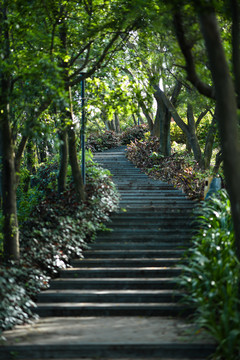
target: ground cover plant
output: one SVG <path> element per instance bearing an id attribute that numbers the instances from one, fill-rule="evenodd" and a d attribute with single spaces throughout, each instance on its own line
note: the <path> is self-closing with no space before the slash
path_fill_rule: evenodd
<path id="1" fill-rule="evenodd" d="M 120 141 L 122 145 L 126 145 L 131 143 L 132 141 L 144 139 L 144 136 L 147 131 L 148 133 L 148 127 L 145 125 L 136 125 L 138 126 L 130 127 L 124 131 L 120 134 Z"/>
<path id="2" fill-rule="evenodd" d="M 226 190 L 223 189 L 199 207 L 196 214 L 198 217 L 200 227 L 197 234 L 193 239 L 192 249 L 186 254 L 187 258 L 187 262 L 180 280 L 180 284 L 186 289 L 185 301 L 195 308 L 195 320 L 200 326 L 205 328 L 217 340 L 217 350 L 214 359 L 235 360 L 240 358 L 240 309 L 239 292 L 240 264 L 237 258 L 236 254 L 232 220 L 230 208 L 230 202 Z"/>
<path id="3" fill-rule="evenodd" d="M 86 145 L 86 148 L 92 151 L 93 152 L 98 152 L 102 151 L 119 146 L 120 144 L 119 140 L 119 136 L 113 131 L 109 130 L 105 130 L 107 131 L 89 134 Z"/>
<path id="4" fill-rule="evenodd" d="M 159 139 L 156 137 L 151 137 L 150 139 L 136 140 L 127 146 L 127 158 L 151 177 L 155 179 L 160 179 L 172 184 L 176 187 L 182 189 L 184 193 L 188 195 L 191 199 L 202 200 L 204 196 L 204 179 L 209 176 L 212 172 L 201 170 L 197 162 L 186 152 L 175 152 L 170 156 L 165 157 L 159 154 Z"/>
<path id="5" fill-rule="evenodd" d="M 117 146 L 130 144 L 131 142 L 136 140 L 140 140 L 144 138 L 144 134 L 148 131 L 146 125 L 137 125 L 139 126 L 130 127 L 124 131 L 120 135 L 111 130 L 106 130 L 102 132 L 93 133 L 88 136 L 87 140 L 86 147 L 93 152 L 100 152 L 109 149 L 117 147 Z"/>
<path id="6" fill-rule="evenodd" d="M 34 305 L 36 294 L 41 290 L 48 287 L 50 278 L 56 276 L 60 269 L 68 267 L 72 257 L 83 257 L 83 252 L 94 239 L 96 232 L 104 227 L 103 222 L 107 221 L 109 214 L 117 208 L 118 200 L 118 194 L 114 185 L 111 180 L 109 171 L 103 169 L 91 161 L 87 163 L 86 186 L 87 200 L 83 203 L 77 202 L 73 184 L 70 177 L 67 191 L 59 196 L 56 191 L 57 168 L 53 164 L 43 165 L 37 176 L 33 180 L 42 195 L 44 191 L 44 198 L 34 206 L 28 217 L 20 224 L 21 240 L 20 244 L 21 254 L 20 262 L 11 262 L 6 265 L 0 265 L 0 330 L 8 329 L 15 325 L 30 321 L 33 317 L 31 309 Z M 39 185 L 40 180 L 44 179 L 43 184 Z"/>

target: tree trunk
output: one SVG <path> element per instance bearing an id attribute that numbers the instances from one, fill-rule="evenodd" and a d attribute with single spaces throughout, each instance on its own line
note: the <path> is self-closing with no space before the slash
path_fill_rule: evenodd
<path id="1" fill-rule="evenodd" d="M 120 134 L 121 131 L 120 126 L 119 117 L 117 113 L 114 114 L 115 124 L 115 129 L 117 134 Z"/>
<path id="2" fill-rule="evenodd" d="M 1 146 L 2 160 L 2 196 L 3 210 L 4 222 L 3 226 L 4 242 L 4 258 L 6 261 L 11 260 L 18 260 L 20 256 L 19 245 L 19 236 L 17 214 L 16 191 L 16 178 L 14 156 L 14 147 L 12 142 L 12 138 L 9 118 L 8 113 L 9 104 L 5 104 L 1 101 L 1 108 L 3 111 L 0 118 L 0 129 L 2 140 Z M 4 82 L 2 80 L 2 94 L 4 90 Z"/>
<path id="3" fill-rule="evenodd" d="M 184 122 L 179 115 L 177 111 L 171 102 L 162 90 L 159 89 L 158 91 L 163 101 L 169 112 L 178 126 L 179 126 L 186 136 L 187 140 L 191 147 L 192 148 L 195 160 L 203 167 L 203 161 L 201 160 L 202 156 L 200 156 L 200 151 L 201 151 L 195 131 L 195 125 L 192 123 L 194 122 L 193 115 L 190 116 L 190 112 L 189 110 L 188 115 L 190 123 L 189 125 L 185 124 Z"/>
<path id="4" fill-rule="evenodd" d="M 134 125 L 137 126 L 138 124 L 138 122 L 137 122 L 135 114 L 132 114 L 133 122 L 134 120 Z"/>
<path id="5" fill-rule="evenodd" d="M 211 162 L 213 146 L 216 132 L 216 113 L 215 113 L 212 119 L 212 122 L 208 132 L 205 144 L 204 155 L 204 167 L 205 169 L 209 169 L 210 167 L 210 162 Z"/>
<path id="6" fill-rule="evenodd" d="M 71 92 L 71 88 L 69 87 L 68 86 L 69 100 L 69 105 L 70 111 L 67 111 L 66 114 L 71 124 L 71 125 L 68 126 L 68 140 L 69 156 L 69 160 L 72 172 L 73 179 L 76 193 L 77 199 L 80 202 L 85 200 L 85 191 L 83 179 L 79 164 L 77 150 L 76 141 L 75 130 L 75 126 L 73 120 L 72 98 Z"/>
<path id="7" fill-rule="evenodd" d="M 170 128 L 171 115 L 168 111 L 168 109 L 162 99 L 161 95 L 161 91 L 159 87 L 155 85 L 155 91 L 154 96 L 157 102 L 157 111 L 155 119 L 153 131 L 153 135 L 159 137 L 160 141 L 160 150 L 159 148 L 160 154 L 161 154 L 165 156 L 170 156 L 171 154 L 170 130 Z"/>
<path id="8" fill-rule="evenodd" d="M 2 56 L 2 61 L 5 61 L 5 65 L 8 65 L 6 72 L 2 71 L 0 74 L 0 123 L 1 143 L 0 143 L 2 158 L 2 169 L 1 167 L 2 177 L 1 181 L 2 189 L 2 204 L 4 221 L 3 219 L 3 231 L 4 239 L 3 243 L 4 251 L 4 258 L 6 261 L 11 260 L 18 260 L 20 256 L 19 243 L 19 237 L 17 213 L 16 194 L 16 178 L 14 158 L 14 147 L 11 128 L 9 112 L 10 108 L 10 98 L 12 86 L 11 77 L 8 63 L 10 56 L 10 41 L 9 24 L 7 10 L 7 3 L 4 1 L 0 10 L 0 21 L 1 25 L 0 30 L 0 36 Z"/>
<path id="9" fill-rule="evenodd" d="M 194 157 L 194 158 L 199 164 L 200 168 L 204 168 L 204 162 L 202 156 L 202 154 L 198 139 L 196 133 L 196 127 L 194 118 L 193 109 L 191 104 L 188 104 L 187 107 L 188 130 L 189 135 L 188 136 L 188 141 L 190 144 L 193 151 Z"/>
<path id="10" fill-rule="evenodd" d="M 71 166 L 73 179 L 76 193 L 77 197 L 77 200 L 80 202 L 85 200 L 85 192 L 84 187 L 83 180 L 80 168 L 77 154 L 76 141 L 75 132 L 74 130 L 73 125 L 68 127 L 68 135 L 69 155 L 69 161 Z"/>
<path id="11" fill-rule="evenodd" d="M 47 140 L 43 138 L 39 140 L 41 141 L 39 143 L 38 141 L 39 162 L 41 163 L 45 163 L 47 160 Z"/>
<path id="12" fill-rule="evenodd" d="M 231 11 L 232 19 L 232 60 L 234 76 L 236 93 L 237 93 L 237 98 L 238 108 L 240 108 L 240 7 L 239 0 L 230 0 Z"/>
<path id="13" fill-rule="evenodd" d="M 67 129 L 63 127 L 65 127 L 64 120 L 62 123 L 62 128 L 59 133 L 60 145 L 60 150 L 59 148 L 60 154 L 60 160 L 58 176 L 58 192 L 59 194 L 63 193 L 66 189 L 67 170 L 68 162 L 68 142 Z"/>
<path id="14" fill-rule="evenodd" d="M 28 140 L 26 147 L 26 163 L 28 171 L 28 175 L 25 181 L 24 186 L 24 192 L 27 192 L 29 188 L 30 183 L 31 175 L 36 174 L 35 162 L 34 145 L 32 141 L 33 140 Z"/>
<path id="15" fill-rule="evenodd" d="M 202 32 L 204 37 L 208 54 L 210 65 L 216 96 L 218 112 L 218 123 L 222 149 L 223 153 L 224 168 L 226 183 L 231 202 L 232 216 L 234 225 L 235 233 L 237 255 L 240 261 L 240 193 L 239 189 L 240 179 L 240 148 L 236 97 L 233 82 L 231 78 L 223 46 L 221 40 L 220 31 L 218 27 L 216 16 L 214 12 L 207 8 L 205 9 L 199 14 Z"/>
<path id="16" fill-rule="evenodd" d="M 151 134 L 152 136 L 153 134 L 153 121 L 151 116 L 148 111 L 146 106 L 145 105 L 143 101 L 140 101 L 139 104 L 145 117 L 146 117 L 149 128 L 149 130 Z"/>

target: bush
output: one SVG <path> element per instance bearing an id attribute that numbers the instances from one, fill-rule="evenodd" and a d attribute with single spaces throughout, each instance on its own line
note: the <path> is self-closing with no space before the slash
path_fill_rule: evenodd
<path id="1" fill-rule="evenodd" d="M 87 200 L 80 204 L 76 201 L 74 186 L 70 180 L 68 190 L 59 197 L 53 186 L 48 194 L 34 209 L 27 220 L 23 221 L 20 231 L 20 239 L 21 261 L 19 265 L 13 263 L 0 267 L 0 295 L 1 299 L 0 316 L 0 329 L 8 329 L 14 325 L 26 322 L 32 317 L 31 309 L 35 295 L 43 288 L 48 286 L 48 281 L 51 277 L 56 276 L 59 270 L 68 266 L 71 258 L 76 257 L 83 257 L 83 251 L 95 237 L 97 231 L 103 227 L 103 222 L 109 219 L 109 214 L 116 209 L 118 202 L 118 194 L 115 187 L 110 178 L 110 172 L 89 161 L 87 165 L 86 184 Z M 48 171 L 39 175 L 44 175 L 44 182 L 52 182 L 52 171 Z"/>
<path id="2" fill-rule="evenodd" d="M 191 250 L 187 255 L 188 265 L 184 267 L 184 271 L 180 283 L 186 289 L 187 293 L 185 300 L 195 308 L 195 316 L 197 321 L 201 326 L 205 327 L 218 343 L 216 355 L 217 359 L 235 360 L 240 358 L 240 330 L 239 326 L 240 322 L 239 285 L 240 265 L 236 255 L 232 220 L 230 210 L 230 202 L 226 190 L 221 190 L 218 195 L 205 202 L 199 210 L 198 216 L 201 227 L 193 240 L 193 246 Z"/>
<path id="3" fill-rule="evenodd" d="M 136 140 L 140 140 L 144 138 L 144 135 L 148 130 L 146 125 L 140 125 L 128 129 L 123 132 L 120 136 L 120 141 L 122 145 L 126 145 L 131 143 L 131 142 Z"/>
<path id="4" fill-rule="evenodd" d="M 0 266 L 0 296 L 1 300 L 0 307 L 0 329 L 11 329 L 14 325 L 29 322 L 30 318 L 34 318 L 31 307 L 35 306 L 33 299 L 36 294 L 42 289 L 46 288 L 48 283 L 48 278 L 40 271 L 36 269 L 26 267 L 26 264 L 21 261 L 21 264 L 10 263 L 11 267 Z"/>
<path id="5" fill-rule="evenodd" d="M 88 137 L 86 145 L 86 148 L 92 151 L 93 152 L 99 152 L 112 148 L 119 146 L 119 138 L 117 134 L 115 132 L 111 131 L 106 131 L 102 133 L 90 134 Z"/>

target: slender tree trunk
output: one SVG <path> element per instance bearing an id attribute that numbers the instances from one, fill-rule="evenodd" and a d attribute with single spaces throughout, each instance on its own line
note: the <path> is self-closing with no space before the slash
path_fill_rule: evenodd
<path id="1" fill-rule="evenodd" d="M 160 146 L 159 150 L 161 155 L 167 156 L 171 155 L 170 129 L 170 125 L 171 117 L 170 112 L 169 114 L 168 109 L 163 101 L 160 88 L 157 86 L 155 86 L 155 91 L 154 96 L 157 102 L 157 111 L 154 124 L 153 133 L 154 136 L 158 136 L 160 140 Z"/>
<path id="2" fill-rule="evenodd" d="M 207 136 L 205 144 L 204 155 L 204 167 L 205 169 L 209 169 L 210 167 L 210 162 L 211 162 L 213 146 L 216 132 L 216 114 L 214 114 Z"/>
<path id="3" fill-rule="evenodd" d="M 14 150 L 10 125 L 8 114 L 9 104 L 4 104 L 7 106 L 1 106 L 3 112 L 0 118 L 0 129 L 2 140 L 1 144 L 2 162 L 2 197 L 3 209 L 4 223 L 3 227 L 4 239 L 4 257 L 6 261 L 11 260 L 18 260 L 20 256 L 19 247 L 19 236 L 17 215 L 16 192 L 16 178 L 14 156 Z M 1 85 L 4 86 L 4 82 L 3 81 Z M 4 91 L 2 87 L 2 94 Z"/>
<path id="4" fill-rule="evenodd" d="M 80 167 L 78 158 L 76 142 L 75 127 L 73 120 L 72 98 L 71 92 L 71 88 L 70 87 L 68 88 L 69 98 L 70 111 L 67 111 L 67 114 L 66 114 L 72 124 L 68 126 L 68 140 L 69 156 L 69 160 L 72 171 L 72 173 L 77 199 L 80 202 L 85 200 L 85 189 L 83 181 L 83 179 Z"/>
<path id="5" fill-rule="evenodd" d="M 26 163 L 28 171 L 28 175 L 24 185 L 24 191 L 27 192 L 29 188 L 30 183 L 31 175 L 36 174 L 35 160 L 34 145 L 32 140 L 28 140 L 27 144 L 26 145 Z"/>
<path id="6" fill-rule="evenodd" d="M 121 131 L 120 126 L 119 117 L 117 113 L 114 114 L 115 124 L 115 129 L 117 134 L 120 134 Z"/>
<path id="7" fill-rule="evenodd" d="M 2 204 L 4 220 L 3 226 L 4 244 L 4 257 L 6 261 L 11 260 L 18 260 L 20 256 L 19 245 L 19 237 L 17 213 L 16 194 L 16 178 L 14 158 L 14 147 L 11 128 L 9 111 L 10 109 L 11 81 L 11 76 L 8 70 L 0 72 L 0 123 L 1 143 L 0 143 L 2 158 L 2 170 L 1 168 L 2 176 Z M 0 8 L 0 36 L 2 55 L 2 60 L 7 63 L 10 58 L 10 39 L 9 24 L 7 10 L 8 3 L 5 0 Z"/>
<path id="8" fill-rule="evenodd" d="M 38 144 L 39 154 L 39 159 L 40 163 L 45 163 L 47 160 L 47 140 L 43 138 L 42 138 Z"/>
<path id="9" fill-rule="evenodd" d="M 62 128 L 59 133 L 60 145 L 60 150 L 59 148 L 60 154 L 60 160 L 58 176 L 58 193 L 60 194 L 66 190 L 67 169 L 68 163 L 68 141 L 67 130 L 65 126 L 65 122 L 63 119 L 62 124 Z"/>
<path id="10" fill-rule="evenodd" d="M 149 128 L 149 130 L 151 134 L 152 136 L 153 134 L 153 121 L 151 115 L 150 115 L 146 106 L 143 101 L 140 101 L 139 104 L 145 117 L 146 117 Z"/>
<path id="11" fill-rule="evenodd" d="M 202 31 L 205 41 L 207 50 L 216 94 L 218 113 L 218 121 L 221 143 L 223 154 L 224 168 L 226 183 L 231 203 L 232 214 L 235 232 L 237 255 L 240 260 L 240 193 L 239 189 L 240 179 L 240 147 L 236 97 L 233 82 L 231 78 L 223 47 L 215 13 L 209 9 L 205 9 L 199 14 Z"/>
<path id="12" fill-rule="evenodd" d="M 75 132 L 73 126 L 69 126 L 68 131 L 68 135 L 69 155 L 69 161 L 71 166 L 75 189 L 77 197 L 77 200 L 80 202 L 85 200 L 85 192 L 84 187 L 83 180 L 80 168 L 77 154 L 76 141 Z"/>
<path id="13" fill-rule="evenodd" d="M 137 122 L 135 114 L 132 114 L 133 122 L 134 120 L 134 125 L 137 126 L 138 124 L 138 122 Z"/>
<path id="14" fill-rule="evenodd" d="M 191 145 L 192 151 L 193 149 L 194 159 L 200 164 L 198 165 L 202 168 L 204 168 L 204 161 L 203 161 L 201 149 L 199 143 L 196 132 L 195 119 L 194 121 L 193 109 L 191 104 L 188 104 L 187 109 L 188 129 L 189 134 L 188 136 L 188 140 Z"/>
<path id="15" fill-rule="evenodd" d="M 218 173 L 220 166 L 223 161 L 223 157 L 222 150 L 221 150 L 217 153 L 214 167 L 213 172 L 216 175 Z"/>

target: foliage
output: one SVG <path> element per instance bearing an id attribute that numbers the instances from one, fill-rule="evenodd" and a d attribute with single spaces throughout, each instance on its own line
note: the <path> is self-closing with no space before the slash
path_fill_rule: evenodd
<path id="1" fill-rule="evenodd" d="M 120 136 L 120 140 L 122 145 L 126 145 L 131 143 L 132 141 L 136 140 L 140 140 L 144 138 L 144 135 L 148 130 L 146 125 L 138 125 L 140 126 L 135 126 L 128 129 L 123 132 Z"/>
<path id="2" fill-rule="evenodd" d="M 203 199 L 204 185 L 204 180 L 210 173 L 200 169 L 196 161 L 194 161 L 188 153 L 175 153 L 168 157 L 159 156 L 159 139 L 153 136 L 150 140 L 144 141 L 146 140 L 132 142 L 128 147 L 127 152 L 127 156 L 137 167 L 141 168 L 151 177 L 165 181 L 172 184 L 176 187 L 181 188 L 191 199 Z"/>
<path id="3" fill-rule="evenodd" d="M 114 132 L 109 130 L 104 132 L 92 134 L 89 135 L 87 141 L 86 148 L 91 150 L 92 152 L 103 151 L 112 148 L 117 147 L 119 144 L 119 139 L 118 135 Z"/>
<path id="4" fill-rule="evenodd" d="M 137 126 L 131 127 L 124 131 L 120 136 L 118 135 L 113 131 L 108 130 L 103 132 L 93 133 L 88 136 L 86 147 L 92 151 L 93 152 L 98 152 L 102 151 L 119 146 L 120 144 L 124 145 L 128 144 L 136 139 L 140 140 L 140 139 L 144 138 L 144 134 L 148 131 L 146 125 L 141 125 Z"/>
<path id="5" fill-rule="evenodd" d="M 35 186 L 28 186 L 28 182 L 30 177 L 31 177 L 27 169 L 23 168 L 20 173 L 20 179 L 19 184 L 17 190 L 17 199 L 18 215 L 18 219 L 20 226 L 24 221 L 31 213 L 36 206 L 40 201 L 43 196 L 43 190 L 39 190 L 39 184 Z M 43 183 L 44 179 L 42 179 Z"/>
<path id="6" fill-rule="evenodd" d="M 40 270 L 27 267 L 25 263 L 21 261 L 19 264 L 11 262 L 11 267 L 0 266 L 0 296 L 1 300 L 0 307 L 0 329 L 8 329 L 17 324 L 20 324 L 31 321 L 29 319 L 34 317 L 31 308 L 35 306 L 33 299 L 36 294 L 42 289 L 46 288 L 48 281 L 48 277 L 43 274 Z"/>
<path id="7" fill-rule="evenodd" d="M 49 277 L 56 276 L 59 269 L 68 267 L 70 259 L 74 257 L 83 257 L 83 251 L 94 238 L 97 230 L 103 227 L 102 223 L 107 220 L 110 213 L 116 209 L 118 202 L 118 195 L 115 187 L 111 180 L 109 171 L 104 170 L 90 160 L 87 164 L 86 184 L 87 200 L 81 204 L 76 201 L 76 197 L 71 179 L 69 179 L 69 186 L 66 192 L 59 197 L 55 188 L 51 184 L 51 191 L 47 191 L 43 200 L 34 208 L 29 217 L 22 223 L 20 247 L 21 251 L 21 261 L 19 265 L 13 263 L 0 267 L 0 293 L 2 301 L 0 312 L 1 329 L 7 329 L 14 325 L 28 321 L 32 314 L 31 309 L 35 295 L 43 288 L 48 286 Z M 34 181 L 44 178 L 44 187 L 48 182 L 52 184 L 54 163 L 41 168 Z"/>
<path id="8" fill-rule="evenodd" d="M 230 209 L 230 203 L 226 190 L 221 190 L 218 195 L 205 202 L 198 210 L 198 216 L 200 227 L 197 234 L 194 238 L 192 248 L 187 255 L 188 263 L 184 268 L 180 283 L 187 291 L 186 301 L 192 305 L 196 311 L 195 315 L 200 326 L 204 326 L 214 337 L 218 342 L 216 359 L 234 360 L 238 359 L 240 355 L 240 332 L 239 323 L 240 323 L 239 290 L 240 264 L 235 253 L 235 244 L 231 214 Z"/>

